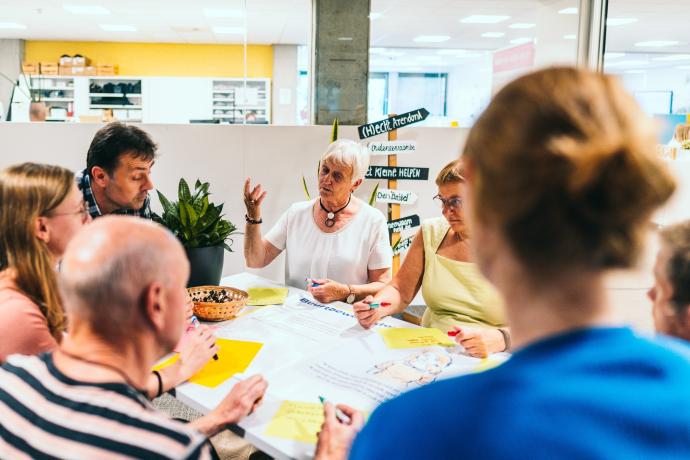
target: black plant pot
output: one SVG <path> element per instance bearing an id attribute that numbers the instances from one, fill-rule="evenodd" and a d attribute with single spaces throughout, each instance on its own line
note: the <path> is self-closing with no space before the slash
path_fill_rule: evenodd
<path id="1" fill-rule="evenodd" d="M 208 285 L 219 285 L 222 272 L 224 256 L 224 246 L 212 246 L 214 247 L 190 248 L 185 248 L 188 259 L 190 263 L 190 277 L 188 283 L 188 287 Z"/>

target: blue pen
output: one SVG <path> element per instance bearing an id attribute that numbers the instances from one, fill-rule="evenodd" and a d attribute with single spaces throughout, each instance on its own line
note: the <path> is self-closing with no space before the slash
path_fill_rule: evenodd
<path id="1" fill-rule="evenodd" d="M 190 321 L 195 328 L 196 329 L 200 328 L 200 324 L 198 320 L 195 315 L 192 315 L 190 319 Z M 217 361 L 219 358 L 217 354 L 214 354 L 213 359 Z"/>
<path id="2" fill-rule="evenodd" d="M 308 284 L 311 283 L 311 287 L 316 287 L 320 286 L 320 284 L 315 282 L 311 279 L 309 278 L 305 278 L 305 282 Z"/>
<path id="3" fill-rule="evenodd" d="M 346 424 L 350 424 L 351 422 L 351 418 L 340 409 L 336 407 L 335 408 L 335 413 L 336 417 L 341 423 Z M 319 396 L 319 400 L 320 400 L 323 405 L 327 402 L 328 402 L 323 396 Z"/>

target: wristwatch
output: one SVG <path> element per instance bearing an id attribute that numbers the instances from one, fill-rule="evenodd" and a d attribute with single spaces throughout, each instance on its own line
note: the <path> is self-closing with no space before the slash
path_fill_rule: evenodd
<path id="1" fill-rule="evenodd" d="M 349 304 L 353 304 L 355 300 L 356 297 L 351 285 L 348 284 L 347 286 L 349 290 L 349 293 L 347 297 L 346 298 L 346 302 Z"/>

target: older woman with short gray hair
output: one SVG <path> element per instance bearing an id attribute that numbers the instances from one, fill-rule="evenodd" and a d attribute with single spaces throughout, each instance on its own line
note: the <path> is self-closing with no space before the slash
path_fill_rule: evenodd
<path id="1" fill-rule="evenodd" d="M 319 177 L 319 196 L 309 201 L 295 203 L 284 213 L 270 231 L 262 237 L 260 229 L 261 220 L 261 205 L 266 195 L 260 184 L 251 189 L 251 179 L 245 181 L 244 200 L 247 211 L 244 253 L 247 266 L 251 268 L 263 268 L 272 262 L 282 251 L 286 250 L 286 284 L 302 288 L 307 280 L 307 288 L 320 302 L 344 301 L 352 303 L 378 291 L 389 281 L 392 263 L 392 252 L 389 244 L 386 220 L 381 212 L 352 195 L 361 184 L 369 164 L 369 154 L 366 147 L 354 141 L 343 139 L 331 143 L 321 159 Z"/>

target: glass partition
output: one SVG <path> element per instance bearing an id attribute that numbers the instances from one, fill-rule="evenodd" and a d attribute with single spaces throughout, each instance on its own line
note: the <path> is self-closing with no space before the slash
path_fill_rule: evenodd
<path id="1" fill-rule="evenodd" d="M 533 69 L 554 64 L 574 64 L 576 56 L 578 21 L 578 2 L 574 0 L 552 1 L 524 0 L 490 2 L 482 1 L 445 2 L 435 6 L 420 2 L 402 2 L 391 0 L 371 0 L 371 23 L 369 120 L 380 119 L 383 107 L 392 112 L 404 112 L 424 105 L 431 114 L 425 123 L 434 126 L 470 126 L 488 103 L 492 94 L 509 81 Z M 387 80 L 386 93 L 381 92 L 381 79 Z"/>

